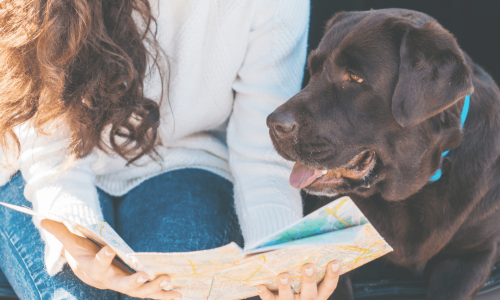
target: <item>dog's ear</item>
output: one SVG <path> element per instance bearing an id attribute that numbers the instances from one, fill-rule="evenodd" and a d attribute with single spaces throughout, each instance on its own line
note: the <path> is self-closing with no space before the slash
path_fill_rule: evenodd
<path id="1" fill-rule="evenodd" d="M 333 17 L 327 21 L 326 25 L 325 26 L 323 34 L 327 34 L 325 33 L 336 23 L 343 19 L 349 15 L 349 12 L 344 11 L 340 11 L 340 12 L 335 13 Z"/>
<path id="2" fill-rule="evenodd" d="M 416 124 L 441 112 L 473 91 L 472 79 L 463 54 L 452 35 L 435 22 L 429 21 L 418 27 L 406 24 L 400 47 L 400 57 L 399 76 L 392 99 L 392 109 L 393 115 L 399 124 L 404 127 Z"/>

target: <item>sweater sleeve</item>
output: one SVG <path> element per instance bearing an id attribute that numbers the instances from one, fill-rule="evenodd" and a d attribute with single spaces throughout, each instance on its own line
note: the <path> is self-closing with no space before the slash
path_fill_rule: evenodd
<path id="1" fill-rule="evenodd" d="M 235 179 L 234 193 L 236 210 L 245 242 L 245 248 L 249 248 L 261 239 L 279 230 L 301 218 L 303 213 L 299 190 L 291 187 L 288 180 L 293 164 L 280 157 L 273 148 L 266 123 L 266 119 L 268 115 L 300 90 L 305 62 L 309 19 L 309 0 L 291 0 L 269 1 L 261 1 L 261 7 L 257 9 L 249 36 L 246 54 L 236 80 L 233 85 L 235 96 L 233 111 L 228 125 L 227 138 L 230 154 L 229 160 L 231 171 Z"/>
<path id="2" fill-rule="evenodd" d="M 50 135 L 37 135 L 31 128 L 20 135 L 27 137 L 22 143 L 22 152 L 19 159 L 22 175 L 25 181 L 24 197 L 32 202 L 34 210 L 42 213 L 49 212 L 59 215 L 83 225 L 93 224 L 103 222 L 103 218 L 94 181 L 95 176 L 90 166 L 97 159 L 97 155 L 93 154 L 69 164 L 65 162 L 67 155 L 68 135 L 66 130 L 60 128 Z M 49 274 L 54 275 L 60 271 L 66 260 L 61 256 L 62 244 L 52 235 L 41 228 L 39 218 L 34 216 L 33 220 L 45 244 L 45 265 Z"/>

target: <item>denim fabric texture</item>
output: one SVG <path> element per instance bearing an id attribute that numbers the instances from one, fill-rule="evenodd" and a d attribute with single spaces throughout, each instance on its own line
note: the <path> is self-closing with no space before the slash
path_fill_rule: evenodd
<path id="1" fill-rule="evenodd" d="M 1 270 L 0 271 L 0 296 L 15 296 L 15 294 L 7 279 Z"/>
<path id="2" fill-rule="evenodd" d="M 161 174 L 146 181 L 122 197 L 112 197 L 98 189 L 102 211 L 105 219 L 129 245 L 135 252 L 181 252 L 208 249 L 218 247 L 234 241 L 242 245 L 242 236 L 234 209 L 233 186 L 229 181 L 208 171 L 197 169 L 183 169 Z M 47 274 L 43 262 L 44 244 L 37 230 L 33 224 L 30 216 L 9 209 L 2 206 L 0 210 L 0 267 L 17 295 L 21 299 L 135 299 L 112 291 L 93 288 L 81 282 L 66 264 L 63 271 L 52 277 Z M 0 201 L 22 206 L 31 207 L 31 203 L 23 197 L 24 183 L 22 177 L 18 172 L 9 183 L 0 188 Z M 0 274 L 0 296 L 3 291 L 8 295 L 10 289 Z"/>

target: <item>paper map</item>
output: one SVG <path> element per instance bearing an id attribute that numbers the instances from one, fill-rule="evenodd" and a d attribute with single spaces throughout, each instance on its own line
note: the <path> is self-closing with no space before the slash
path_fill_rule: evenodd
<path id="1" fill-rule="evenodd" d="M 40 217 L 62 222 L 72 231 L 91 239 L 101 245 L 109 245 L 124 262 L 134 269 L 147 272 L 152 279 L 162 274 L 167 274 L 171 277 L 170 289 L 174 289 L 183 293 L 183 299 L 192 300 L 199 299 L 218 300 L 243 299 L 257 295 L 254 285 L 265 284 L 271 289 L 276 289 L 276 277 L 283 272 L 289 272 L 291 279 L 291 285 L 295 292 L 301 292 L 301 266 L 306 263 L 315 263 L 318 271 L 317 282 L 321 281 L 324 276 L 326 265 L 335 258 L 341 261 L 341 273 L 347 272 L 388 253 L 393 250 L 376 231 L 355 205 L 349 197 L 343 197 L 326 205 L 284 229 L 242 250 L 235 242 L 219 248 L 199 251 L 176 253 L 135 253 L 107 223 L 96 224 L 84 227 L 61 217 L 52 215 L 40 215 Z M 1 203 L 3 205 L 19 211 L 33 215 L 38 215 L 29 209 Z"/>

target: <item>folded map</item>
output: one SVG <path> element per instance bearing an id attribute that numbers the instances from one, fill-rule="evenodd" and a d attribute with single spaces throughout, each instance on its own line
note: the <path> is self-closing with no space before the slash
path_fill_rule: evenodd
<path id="1" fill-rule="evenodd" d="M 35 215 L 63 223 L 73 232 L 90 239 L 101 246 L 108 245 L 115 251 L 120 259 L 134 269 L 147 272 L 152 279 L 162 274 L 168 274 L 171 279 L 169 289 L 180 291 L 186 300 L 204 299 L 213 300 L 243 299 L 257 295 L 255 285 L 265 284 L 272 290 L 277 289 L 276 278 L 281 273 L 286 272 L 290 273 L 292 289 L 296 292 L 301 292 L 301 266 L 306 263 L 314 263 L 318 269 L 317 282 L 321 281 L 325 274 L 326 264 L 335 259 L 341 261 L 341 273 L 347 272 L 388 253 L 393 250 L 376 231 L 349 197 L 342 197 L 322 207 L 293 224 L 274 234 L 252 245 L 247 245 L 244 250 L 234 243 L 213 249 L 190 252 L 168 253 L 135 253 L 106 222 L 87 226 L 83 226 L 64 218 L 51 214 L 39 214 L 28 208 L 1 203 L 5 206 L 30 215 Z"/>

